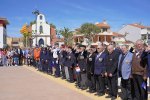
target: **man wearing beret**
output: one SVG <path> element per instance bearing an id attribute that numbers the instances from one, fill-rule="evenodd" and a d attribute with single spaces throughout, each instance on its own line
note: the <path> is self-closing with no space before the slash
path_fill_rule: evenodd
<path id="1" fill-rule="evenodd" d="M 87 78 L 89 91 L 87 92 L 94 93 L 96 90 L 96 84 L 94 74 L 94 67 L 96 52 L 95 54 L 96 48 L 93 46 L 92 45 L 89 49 L 87 59 Z"/>
<path id="2" fill-rule="evenodd" d="M 86 49 L 86 46 L 82 45 L 80 45 L 80 52 L 77 59 L 78 60 L 77 65 L 78 67 L 79 65 L 80 71 L 77 76 L 78 80 L 79 79 L 77 83 L 79 84 L 77 85 L 81 88 L 80 89 L 84 90 L 87 89 L 87 82 L 86 84 L 87 80 L 86 72 L 87 64 L 87 53 L 85 49 Z"/>

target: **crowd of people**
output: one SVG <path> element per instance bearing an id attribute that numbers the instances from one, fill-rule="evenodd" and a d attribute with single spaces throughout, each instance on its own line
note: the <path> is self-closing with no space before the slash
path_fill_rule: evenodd
<path id="1" fill-rule="evenodd" d="M 111 100 L 115 100 L 118 95 L 118 88 L 121 88 L 121 96 L 122 100 L 148 100 L 148 93 L 147 80 L 150 75 L 150 45 L 146 45 L 142 40 L 137 40 L 134 47 L 129 47 L 128 45 L 124 45 L 117 47 L 115 42 L 112 42 L 108 45 L 104 45 L 102 42 L 100 45 L 87 47 L 83 45 L 77 44 L 73 46 L 67 46 L 63 45 L 59 46 L 57 43 L 53 46 L 49 46 L 43 47 L 36 46 L 35 48 L 23 49 L 20 48 L 16 49 L 0 50 L 0 64 L 6 66 L 12 66 L 12 65 L 16 66 L 25 64 L 29 66 L 33 66 L 39 70 L 43 72 L 56 77 L 56 78 L 60 77 L 66 80 L 71 83 L 75 83 L 76 87 L 83 90 L 87 90 L 87 92 L 93 93 L 97 96 L 103 96 L 107 94 L 106 98 L 111 98 Z M 121 84 L 122 85 L 118 86 L 118 80 L 119 76 L 121 79 Z"/>

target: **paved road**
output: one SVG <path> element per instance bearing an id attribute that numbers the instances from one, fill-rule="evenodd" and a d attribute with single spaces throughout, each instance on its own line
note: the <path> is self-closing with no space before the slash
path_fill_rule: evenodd
<path id="1" fill-rule="evenodd" d="M 89 97 L 78 92 L 68 88 L 65 86 L 58 83 L 57 82 L 50 79 L 39 74 L 37 74 L 41 72 L 35 72 L 29 69 L 24 67 L 0 67 L 0 100 L 61 100 L 91 100 L 93 99 Z M 64 84 L 68 84 L 70 83 L 66 83 Z"/>

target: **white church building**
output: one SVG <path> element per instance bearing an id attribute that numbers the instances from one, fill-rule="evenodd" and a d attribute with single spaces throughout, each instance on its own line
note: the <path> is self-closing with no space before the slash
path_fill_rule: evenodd
<path id="1" fill-rule="evenodd" d="M 0 48 L 3 48 L 7 46 L 6 41 L 7 37 L 6 39 L 7 35 L 7 24 L 9 24 L 8 20 L 5 18 L 0 18 Z"/>
<path id="2" fill-rule="evenodd" d="M 50 25 L 46 23 L 46 20 L 44 15 L 40 13 L 38 14 L 40 15 L 37 15 L 36 23 L 32 25 L 32 32 L 33 42 L 32 46 L 36 46 L 36 44 L 40 46 L 41 45 L 50 45 Z"/>

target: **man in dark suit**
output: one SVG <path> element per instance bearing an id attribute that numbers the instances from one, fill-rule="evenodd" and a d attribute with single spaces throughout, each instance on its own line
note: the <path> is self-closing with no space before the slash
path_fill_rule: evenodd
<path id="1" fill-rule="evenodd" d="M 41 54 L 42 68 L 43 72 L 44 72 L 48 73 L 49 63 L 50 59 L 49 52 L 46 47 L 44 48 L 43 49 Z"/>
<path id="2" fill-rule="evenodd" d="M 99 45 L 97 48 L 97 52 L 98 52 L 95 58 L 94 68 L 95 66 L 94 70 L 95 78 L 96 78 L 96 82 L 98 86 L 97 90 L 97 94 L 95 95 L 102 96 L 105 94 L 105 61 L 107 54 L 104 50 L 105 49 L 103 45 Z"/>
<path id="3" fill-rule="evenodd" d="M 147 48 L 148 56 L 147 54 L 148 62 L 148 76 L 150 79 L 150 43 Z M 150 81 L 150 80 L 149 79 L 149 81 Z"/>
<path id="4" fill-rule="evenodd" d="M 22 61 L 23 53 L 21 48 L 19 48 L 15 51 L 18 53 L 19 61 L 19 65 L 22 65 Z"/>
<path id="5" fill-rule="evenodd" d="M 77 60 L 78 58 L 78 62 L 77 66 L 79 66 L 80 70 L 79 74 L 77 76 L 78 80 L 79 78 L 78 82 L 78 86 L 83 90 L 87 89 L 87 78 L 86 74 L 87 62 L 87 53 L 85 49 L 86 49 L 86 46 L 82 45 L 80 45 L 80 55 L 79 53 Z"/>
<path id="6" fill-rule="evenodd" d="M 69 46 L 67 50 L 66 60 L 64 66 L 65 64 L 65 72 L 67 80 L 68 81 L 71 83 L 75 82 L 74 81 L 74 68 L 75 64 L 76 60 L 75 62 L 76 59 L 72 51 L 72 47 Z"/>
<path id="7" fill-rule="evenodd" d="M 62 45 L 59 53 L 59 65 L 61 68 L 61 75 L 62 79 L 65 79 L 65 71 L 64 64 L 66 60 L 67 53 L 65 49 L 65 47 L 66 46 Z"/>
<path id="8" fill-rule="evenodd" d="M 105 98 L 112 98 L 110 99 L 115 100 L 117 98 L 117 94 L 118 88 L 117 86 L 118 82 L 117 84 L 118 80 L 117 72 L 118 60 L 118 55 L 119 57 L 118 52 L 117 54 L 114 50 L 114 46 L 113 45 L 109 45 L 108 48 L 107 47 L 109 53 L 108 54 L 105 61 L 106 61 L 105 64 L 106 69 L 105 76 L 108 77 L 108 81 L 109 93 L 107 97 Z"/>
<path id="9" fill-rule="evenodd" d="M 96 56 L 95 49 L 97 49 L 93 46 L 92 45 L 89 49 L 89 52 L 87 53 L 89 53 L 87 57 L 87 78 L 89 90 L 88 92 L 92 93 L 96 92 L 96 84 L 94 74 L 94 70 L 95 56 Z"/>

